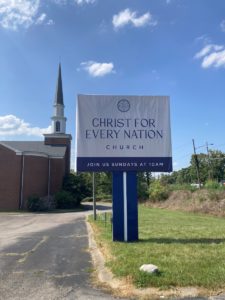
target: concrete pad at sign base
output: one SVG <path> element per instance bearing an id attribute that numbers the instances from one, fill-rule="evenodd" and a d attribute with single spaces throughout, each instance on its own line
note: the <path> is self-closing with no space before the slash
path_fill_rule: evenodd
<path id="1" fill-rule="evenodd" d="M 145 272 L 150 273 L 150 274 L 159 272 L 159 271 L 158 267 L 152 264 L 143 264 L 140 268 L 139 270 Z"/>

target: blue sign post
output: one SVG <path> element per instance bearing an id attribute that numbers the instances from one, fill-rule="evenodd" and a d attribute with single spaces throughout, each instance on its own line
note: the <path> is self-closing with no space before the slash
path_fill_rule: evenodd
<path id="1" fill-rule="evenodd" d="M 138 217 L 137 194 L 137 177 L 136 172 L 140 171 L 159 172 L 172 172 L 172 158 L 170 124 L 169 101 L 169 96 L 131 96 L 109 95 L 78 95 L 76 117 L 76 171 L 95 172 L 112 172 L 113 176 L 113 241 L 120 241 L 130 242 L 138 240 Z"/>
<path id="2" fill-rule="evenodd" d="M 113 172 L 113 241 L 123 241 L 130 242 L 138 240 L 138 218 L 137 195 L 137 179 L 136 172 Z"/>

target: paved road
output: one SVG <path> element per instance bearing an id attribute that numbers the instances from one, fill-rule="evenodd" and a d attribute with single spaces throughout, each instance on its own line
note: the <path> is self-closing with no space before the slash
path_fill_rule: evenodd
<path id="1" fill-rule="evenodd" d="M 13 213 L 0 213 L 0 300 L 60 300 L 64 299 L 71 300 L 110 300 L 117 299 L 93 287 L 91 283 L 90 276 L 92 268 L 91 258 L 88 249 L 88 240 L 85 219 L 86 212 L 77 212 L 79 213 L 43 214 Z M 225 300 L 225 296 L 221 296 L 210 298 L 216 300 Z M 105 207 L 98 207 L 99 211 Z M 204 298 L 195 298 L 201 300 Z M 194 298 L 186 298 L 190 300 Z"/>
<path id="2" fill-rule="evenodd" d="M 40 299 L 48 300 L 53 299 L 79 299 L 84 300 L 93 299 L 116 299 L 111 296 L 93 287 L 90 281 L 90 275 L 92 267 L 91 259 L 88 249 L 88 245 L 87 232 L 85 222 L 85 213 L 79 213 L 49 214 L 21 214 L 23 213 L 14 214 L 0 213 L 0 299 L 8 300 L 27 299 L 31 300 Z"/>

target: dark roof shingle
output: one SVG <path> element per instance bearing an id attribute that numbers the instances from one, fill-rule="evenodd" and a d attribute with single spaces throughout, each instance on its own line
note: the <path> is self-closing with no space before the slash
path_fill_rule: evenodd
<path id="1" fill-rule="evenodd" d="M 0 141 L 0 144 L 16 152 L 26 152 L 43 154 L 48 155 L 54 157 L 64 157 L 66 149 L 66 147 L 64 146 L 57 146 L 45 145 L 44 142 L 40 141 Z"/>

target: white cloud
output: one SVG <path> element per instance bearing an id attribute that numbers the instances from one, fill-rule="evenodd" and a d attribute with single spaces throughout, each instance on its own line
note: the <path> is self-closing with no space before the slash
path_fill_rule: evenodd
<path id="1" fill-rule="evenodd" d="M 202 62 L 202 67 L 205 68 L 214 67 L 218 68 L 219 67 L 225 67 L 225 50 L 217 52 L 215 52 L 211 53 L 205 57 L 204 58 Z"/>
<path id="2" fill-rule="evenodd" d="M 213 43 L 212 42 L 209 36 L 205 34 L 204 34 L 200 36 L 196 38 L 195 37 L 195 42 L 199 43 L 199 42 L 204 44 L 205 45 Z"/>
<path id="3" fill-rule="evenodd" d="M 222 20 L 220 24 L 220 27 L 223 32 L 225 32 L 225 20 Z"/>
<path id="4" fill-rule="evenodd" d="M 218 51 L 223 49 L 224 47 L 224 46 L 213 44 L 209 44 L 207 45 L 200 51 L 195 55 L 195 58 L 201 58 L 205 56 L 212 51 Z"/>
<path id="5" fill-rule="evenodd" d="M 45 13 L 42 13 L 37 19 L 35 22 L 36 25 L 42 25 L 40 24 L 50 25 L 54 25 L 54 21 L 52 19 L 46 20 L 47 16 Z"/>
<path id="6" fill-rule="evenodd" d="M 63 5 L 67 4 L 67 0 L 51 0 L 52 2 L 59 5 Z"/>
<path id="7" fill-rule="evenodd" d="M 79 5 L 88 4 L 92 4 L 96 2 L 98 0 L 49 0 L 56 4 L 63 5 L 65 5 L 69 3 L 74 3 Z"/>
<path id="8" fill-rule="evenodd" d="M 36 15 L 37 15 L 40 4 L 40 0 L 0 0 L 0 26 L 7 29 L 17 30 L 20 26 L 27 28 L 33 24 L 36 20 Z"/>
<path id="9" fill-rule="evenodd" d="M 49 19 L 46 24 L 47 25 L 54 25 L 56 23 L 51 19 Z"/>
<path id="10" fill-rule="evenodd" d="M 91 4 L 97 1 L 95 0 L 74 0 L 76 4 L 77 3 L 78 5 L 87 4 Z"/>
<path id="11" fill-rule="evenodd" d="M 208 68 L 213 67 L 217 68 L 221 67 L 225 67 L 225 46 L 222 45 L 210 44 L 208 45 L 207 45 L 200 51 L 194 56 L 194 58 L 203 60 L 202 61 L 201 64 L 202 68 Z"/>
<path id="12" fill-rule="evenodd" d="M 82 62 L 81 64 L 81 68 L 88 72 L 90 76 L 95 77 L 102 77 L 106 75 L 111 73 L 115 73 L 114 66 L 114 65 L 112 62 L 108 63 L 101 63 L 93 61 L 88 61 L 86 62 Z"/>
<path id="13" fill-rule="evenodd" d="M 13 115 L 7 115 L 3 116 L 0 116 L 0 136 L 4 136 L 21 135 L 33 136 L 37 136 L 41 137 L 44 133 L 51 133 L 51 125 L 47 128 L 31 127 L 31 125 L 23 120 Z"/>
<path id="14" fill-rule="evenodd" d="M 113 20 L 112 21 L 114 28 L 117 29 L 125 26 L 126 25 L 131 24 L 135 27 L 142 27 L 148 25 L 155 26 L 157 25 L 157 21 L 155 21 L 150 13 L 151 12 L 148 12 L 138 17 L 137 18 L 137 13 L 136 11 L 132 11 L 128 8 L 124 10 L 113 16 Z"/>
<path id="15" fill-rule="evenodd" d="M 43 23 L 47 16 L 45 13 L 42 13 L 38 18 L 35 23 L 35 24 L 39 25 Z"/>
<path id="16" fill-rule="evenodd" d="M 0 27 L 16 31 L 20 28 L 24 28 L 26 29 L 33 25 L 42 25 L 40 24 L 49 25 L 53 25 L 54 23 L 53 19 L 48 19 L 46 13 L 40 13 L 41 6 L 48 5 L 48 2 L 51 2 L 55 4 L 61 5 L 72 4 L 76 3 L 77 5 L 90 4 L 95 3 L 97 0 L 48 0 L 44 1 L 38 0 L 0 0 Z"/>

